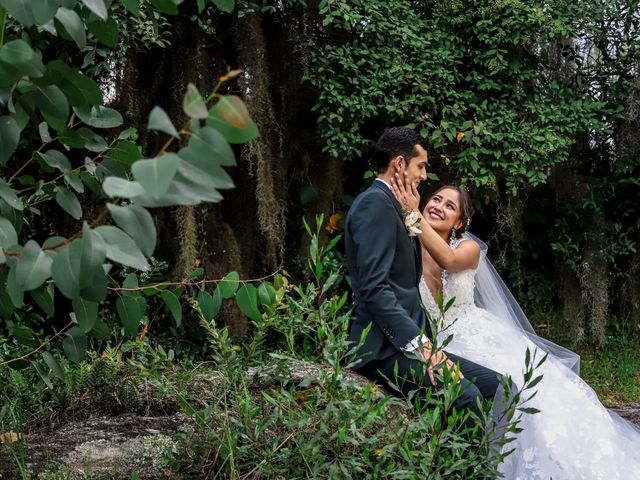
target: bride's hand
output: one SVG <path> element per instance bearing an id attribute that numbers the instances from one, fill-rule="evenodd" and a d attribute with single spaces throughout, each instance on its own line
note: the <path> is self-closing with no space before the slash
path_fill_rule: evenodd
<path id="1" fill-rule="evenodd" d="M 417 190 L 418 182 L 410 182 L 407 177 L 405 170 L 400 174 L 396 173 L 391 179 L 391 187 L 394 195 L 404 210 L 411 211 L 419 211 L 420 196 Z"/>

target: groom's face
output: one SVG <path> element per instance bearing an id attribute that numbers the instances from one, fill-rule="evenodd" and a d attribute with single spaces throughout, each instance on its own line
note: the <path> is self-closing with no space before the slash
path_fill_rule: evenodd
<path id="1" fill-rule="evenodd" d="M 407 178 L 411 183 L 424 181 L 427 179 L 428 153 L 421 145 L 417 144 L 414 147 L 414 151 L 415 155 L 408 160 L 405 160 L 404 157 L 399 157 L 399 160 L 396 165 L 398 172 L 401 172 L 404 168 L 407 174 Z"/>

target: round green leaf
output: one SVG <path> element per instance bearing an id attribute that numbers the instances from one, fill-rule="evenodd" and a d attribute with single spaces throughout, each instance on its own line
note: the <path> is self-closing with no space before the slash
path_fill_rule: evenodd
<path id="1" fill-rule="evenodd" d="M 208 110 L 206 104 L 194 84 L 188 83 L 187 91 L 183 100 L 183 110 L 189 117 L 199 119 L 206 119 L 208 116 Z"/>
<path id="2" fill-rule="evenodd" d="M 160 107 L 155 106 L 150 113 L 148 121 L 148 129 L 153 130 L 161 131 L 175 137 L 179 137 L 178 133 L 166 112 Z"/>
<path id="3" fill-rule="evenodd" d="M 180 160 L 176 154 L 168 153 L 159 157 L 146 160 L 138 160 L 132 166 L 132 172 L 134 177 L 144 188 L 147 193 L 155 198 L 160 198 L 168 189 L 175 176 Z"/>
<path id="4" fill-rule="evenodd" d="M 65 188 L 61 187 L 57 187 L 56 202 L 70 215 L 75 219 L 80 219 L 82 215 L 82 209 L 80 203 L 75 194 L 71 191 Z"/>
<path id="5" fill-rule="evenodd" d="M 4 180 L 0 178 L 0 197 L 12 208 L 16 210 L 21 211 L 25 208 L 21 200 L 17 196 L 15 192 Z"/>
<path id="6" fill-rule="evenodd" d="M 235 270 L 226 275 L 218 285 L 218 289 L 220 289 L 222 297 L 226 299 L 231 298 L 234 294 L 238 288 L 240 279 L 239 275 Z"/>
<path id="7" fill-rule="evenodd" d="M 149 267 L 148 262 L 132 238 L 119 228 L 107 225 L 98 227 L 93 230 L 101 235 L 106 245 L 106 257 L 118 263 L 142 270 L 147 270 Z"/>
<path id="8" fill-rule="evenodd" d="M 57 288 L 68 298 L 73 299 L 77 298 L 80 294 L 81 280 L 81 263 L 83 244 L 82 239 L 76 239 L 67 246 L 62 248 L 60 252 L 54 257 L 51 269 L 52 277 Z"/>
<path id="9" fill-rule="evenodd" d="M 9 220 L 3 217 L 0 217 L 0 248 L 7 248 L 17 244 L 18 242 L 17 234 L 13 225 Z"/>
<path id="10" fill-rule="evenodd" d="M 29 240 L 24 247 L 16 265 L 16 278 L 23 290 L 30 291 L 42 285 L 48 277 L 49 279 L 52 259 L 45 254 L 35 240 Z"/>
<path id="11" fill-rule="evenodd" d="M 144 254 L 148 256 L 152 255 L 156 246 L 157 234 L 154 222 L 150 213 L 144 208 L 137 205 L 118 206 L 108 203 L 107 206 L 116 224 L 123 230 L 133 238 Z"/>
<path id="12" fill-rule="evenodd" d="M 52 149 L 45 152 L 37 152 L 38 156 L 49 166 L 57 169 L 64 173 L 71 171 L 71 164 L 68 158 L 64 154 L 57 150 Z"/>
<path id="13" fill-rule="evenodd" d="M 79 363 L 84 359 L 87 346 L 87 339 L 85 335 L 79 327 L 73 327 L 67 332 L 67 336 L 63 342 L 63 349 L 69 360 L 75 363 Z"/>
<path id="14" fill-rule="evenodd" d="M 270 284 L 264 281 L 258 288 L 258 299 L 261 305 L 268 305 L 270 306 L 274 305 L 277 301 L 274 287 Z"/>
<path id="15" fill-rule="evenodd" d="M 207 119 L 206 125 L 215 129 L 220 132 L 227 141 L 232 144 L 243 144 L 253 140 L 259 136 L 258 128 L 252 119 L 246 128 L 239 128 L 229 123 L 220 116 L 214 106 L 211 110 Z"/>
<path id="16" fill-rule="evenodd" d="M 209 127 L 205 127 L 193 133 L 186 148 L 180 150 L 180 156 L 187 161 L 197 163 L 207 162 L 212 165 L 234 166 L 236 162 L 234 154 L 229 144 L 219 132 Z"/>
<path id="17" fill-rule="evenodd" d="M 246 316 L 255 321 L 259 321 L 261 317 L 260 311 L 258 309 L 257 289 L 251 284 L 246 284 L 240 288 L 236 294 L 236 301 L 239 308 Z"/>
<path id="18" fill-rule="evenodd" d="M 95 106 L 90 108 L 86 107 L 72 107 L 77 116 L 87 125 L 97 128 L 113 128 L 119 126 L 123 123 L 123 119 L 119 112 L 111 108 L 102 106 Z"/>
<path id="19" fill-rule="evenodd" d="M 215 316 L 219 308 L 211 294 L 210 294 L 204 290 L 200 290 L 198 294 L 198 302 L 203 316 L 207 321 L 211 321 Z"/>
<path id="20" fill-rule="evenodd" d="M 76 321 L 84 333 L 89 333 L 93 328 L 98 316 L 98 303 L 85 300 L 81 298 L 75 298 L 72 303 L 73 310 L 75 314 Z"/>
<path id="21" fill-rule="evenodd" d="M 113 197 L 130 198 L 146 194 L 145 191 L 141 184 L 134 182 L 115 176 L 110 176 L 105 178 L 102 187 L 104 191 L 108 196 Z M 100 166 L 104 165 L 103 161 Z"/>

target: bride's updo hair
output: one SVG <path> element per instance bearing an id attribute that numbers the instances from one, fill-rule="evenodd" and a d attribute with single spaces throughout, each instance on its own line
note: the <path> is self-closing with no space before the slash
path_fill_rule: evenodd
<path id="1" fill-rule="evenodd" d="M 458 229 L 455 230 L 455 238 L 460 238 L 462 234 L 468 230 L 471 222 L 471 218 L 473 214 L 473 208 L 470 196 L 464 188 L 456 185 L 444 185 L 437 189 L 430 197 L 431 198 L 443 190 L 450 189 L 457 191 L 460 197 L 460 203 L 459 207 L 460 219 L 463 225 Z"/>

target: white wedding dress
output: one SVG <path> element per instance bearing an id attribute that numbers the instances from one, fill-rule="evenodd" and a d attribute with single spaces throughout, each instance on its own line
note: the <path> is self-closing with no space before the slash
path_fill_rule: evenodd
<path id="1" fill-rule="evenodd" d="M 548 352 L 550 356 L 533 375 L 543 374 L 543 380 L 535 387 L 537 394 L 526 406 L 540 409 L 540 414 L 523 414 L 520 426 L 524 429 L 507 448 L 517 448 L 500 467 L 500 471 L 507 480 L 597 480 L 625 480 L 640 479 L 640 430 L 603 406 L 594 391 L 577 374 L 577 355 L 536 336 L 527 321 L 517 317 L 523 314 L 486 258 L 486 246 L 474 237 L 484 248 L 479 268 L 455 273 L 444 272 L 443 277 L 444 304 L 455 296 L 455 303 L 444 315 L 444 331 L 438 331 L 439 344 L 452 334 L 454 339 L 444 349 L 502 374 L 511 376 L 516 384 L 522 385 L 526 349 L 538 349 L 538 359 Z M 421 299 L 433 319 L 441 317 L 440 311 L 423 278 L 420 285 Z M 478 295 L 478 284 L 481 279 L 487 283 L 495 282 L 489 290 L 495 295 L 487 295 L 487 285 L 483 286 L 485 295 Z M 452 245 L 453 249 L 470 235 Z M 489 268 L 494 274 L 493 280 L 487 273 Z M 507 291 L 495 296 L 500 288 Z M 480 269 L 484 273 L 475 278 Z"/>

